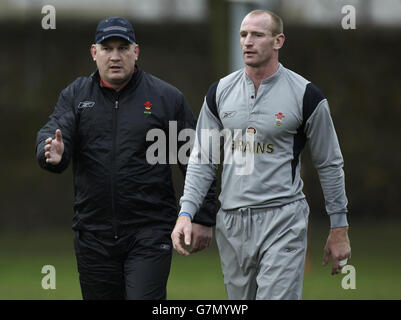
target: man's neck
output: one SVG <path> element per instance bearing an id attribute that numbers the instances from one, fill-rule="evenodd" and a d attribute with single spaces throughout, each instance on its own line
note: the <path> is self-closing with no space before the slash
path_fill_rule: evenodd
<path id="1" fill-rule="evenodd" d="M 132 78 L 132 74 L 127 80 L 122 83 L 117 84 L 113 84 L 108 82 L 103 79 L 100 79 L 100 82 L 102 86 L 113 90 L 117 92 L 121 91 L 127 84 L 131 79 Z"/>
<path id="2" fill-rule="evenodd" d="M 278 71 L 279 65 L 278 59 L 273 61 L 271 61 L 265 65 L 260 67 L 252 67 L 247 65 L 245 69 L 246 73 L 253 82 L 255 87 L 255 94 L 257 94 L 258 89 L 263 80 L 267 79 L 269 77 Z"/>
<path id="3" fill-rule="evenodd" d="M 108 82 L 101 78 L 100 79 L 100 84 L 104 87 L 114 90 L 117 92 L 121 91 L 128 83 L 131 80 L 133 76 L 137 71 L 137 67 L 135 65 L 134 70 L 127 80 L 122 83 L 114 84 Z"/>

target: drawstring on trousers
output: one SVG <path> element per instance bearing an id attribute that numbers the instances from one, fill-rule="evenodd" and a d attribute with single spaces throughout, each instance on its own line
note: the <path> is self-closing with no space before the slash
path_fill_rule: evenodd
<path id="1" fill-rule="evenodd" d="M 251 208 L 240 208 L 239 211 L 241 215 L 241 219 L 243 223 L 244 229 L 244 240 L 248 240 L 251 236 L 251 223 L 252 225 L 251 216 Z"/>

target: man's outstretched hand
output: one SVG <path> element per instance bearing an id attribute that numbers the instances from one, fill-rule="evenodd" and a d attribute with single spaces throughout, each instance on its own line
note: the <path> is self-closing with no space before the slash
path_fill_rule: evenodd
<path id="1" fill-rule="evenodd" d="M 51 165 L 56 165 L 60 163 L 64 150 L 64 145 L 62 137 L 61 129 L 57 129 L 55 133 L 55 137 L 54 139 L 49 137 L 45 142 L 45 147 L 44 145 L 46 163 L 53 164 Z"/>

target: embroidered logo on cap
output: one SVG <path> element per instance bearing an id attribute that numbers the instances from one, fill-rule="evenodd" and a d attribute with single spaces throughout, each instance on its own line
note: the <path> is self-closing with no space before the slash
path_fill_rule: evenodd
<path id="1" fill-rule="evenodd" d="M 107 27 L 102 30 L 104 32 L 119 30 L 118 31 L 128 32 L 128 29 L 124 27 L 118 26 L 109 26 L 111 27 Z"/>

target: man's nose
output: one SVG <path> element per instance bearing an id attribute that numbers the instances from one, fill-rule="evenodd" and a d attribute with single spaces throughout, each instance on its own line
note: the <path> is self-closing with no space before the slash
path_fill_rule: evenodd
<path id="1" fill-rule="evenodd" d="M 249 47 L 253 46 L 253 40 L 251 36 L 252 35 L 247 35 L 244 40 L 244 46 Z"/>
<path id="2" fill-rule="evenodd" d="M 111 54 L 111 55 L 110 59 L 114 61 L 117 60 L 121 60 L 121 56 L 119 51 L 117 50 L 113 50 Z"/>

